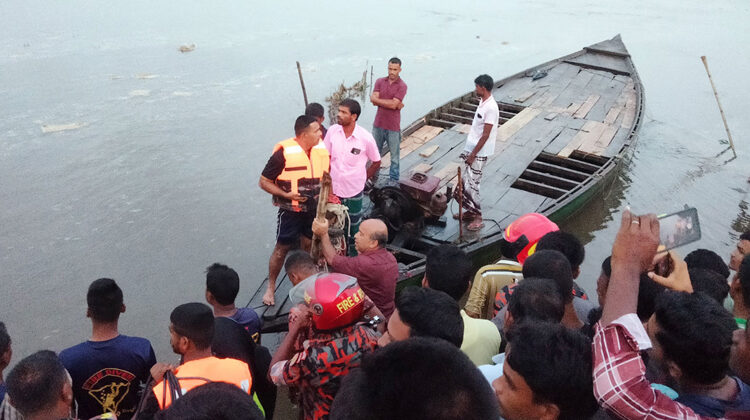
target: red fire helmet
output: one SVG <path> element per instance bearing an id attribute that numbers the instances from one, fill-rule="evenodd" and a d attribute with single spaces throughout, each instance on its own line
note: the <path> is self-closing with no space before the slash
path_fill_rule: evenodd
<path id="1" fill-rule="evenodd" d="M 545 234 L 559 230 L 558 226 L 544 215 L 537 213 L 529 213 L 521 216 L 506 227 L 503 233 L 503 237 L 508 245 L 507 249 L 512 249 L 511 253 L 515 253 L 515 258 L 519 263 L 523 264 L 526 258 L 535 252 L 537 243 Z M 514 255 L 505 255 L 512 258 Z"/>
<path id="2" fill-rule="evenodd" d="M 321 273 L 315 276 L 311 276 L 292 288 L 289 293 L 291 301 L 295 304 L 305 304 L 312 310 L 314 327 L 319 330 L 331 330 L 350 325 L 361 319 L 364 312 L 364 293 L 358 284 L 356 278 L 341 273 Z"/>

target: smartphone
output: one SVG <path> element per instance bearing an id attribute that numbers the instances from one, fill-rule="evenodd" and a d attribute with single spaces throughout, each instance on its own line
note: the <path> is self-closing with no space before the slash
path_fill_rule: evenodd
<path id="1" fill-rule="evenodd" d="M 701 233 L 697 210 L 696 208 L 688 208 L 674 213 L 658 216 L 660 228 L 660 243 L 668 250 L 699 240 L 701 237 Z"/>

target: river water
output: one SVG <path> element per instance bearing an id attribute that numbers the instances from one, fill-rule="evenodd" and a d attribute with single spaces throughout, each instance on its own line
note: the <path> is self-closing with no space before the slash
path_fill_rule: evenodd
<path id="1" fill-rule="evenodd" d="M 402 76 L 409 86 L 402 117 L 405 125 L 439 104 L 472 89 L 474 76 L 487 72 L 497 79 L 621 33 L 645 85 L 645 118 L 633 158 L 608 191 L 563 225 L 586 241 L 587 257 L 580 282 L 593 296 L 599 263 L 610 251 L 620 209 L 628 203 L 637 212 L 668 212 L 689 204 L 699 209 L 704 238 L 681 252 L 704 246 L 728 257 L 739 231 L 750 229 L 748 169 L 750 122 L 745 114 L 749 84 L 750 7 L 746 1 L 558 1 L 458 3 L 450 2 L 380 2 L 375 10 L 355 3 L 332 5 L 301 1 L 265 2 L 226 1 L 210 7 L 204 2 L 134 0 L 120 3 L 70 0 L 64 2 L 6 0 L 0 3 L 0 306 L 0 317 L 12 334 L 16 360 L 40 348 L 62 349 L 86 338 L 90 327 L 85 317 L 85 292 L 90 281 L 103 276 L 115 278 L 124 289 L 127 309 L 120 322 L 123 333 L 151 338 L 160 360 L 173 361 L 167 331 L 169 311 L 180 303 L 203 300 L 205 267 L 218 260 L 237 269 L 243 282 L 238 303 L 244 304 L 265 275 L 275 230 L 275 209 L 256 183 L 275 142 L 292 135 L 293 122 L 304 106 L 294 61 L 301 61 L 309 98 L 320 102 L 341 83 L 352 84 L 373 64 L 376 77 L 385 75 L 386 60 L 395 54 L 404 61 Z M 727 137 L 699 56 L 707 55 L 737 147 L 738 159 L 725 164 L 731 153 L 715 158 Z M 42 125 L 81 124 L 73 130 L 43 133 Z M 375 111 L 370 105 L 364 107 L 361 123 L 369 129 Z M 178 46 L 196 44 L 193 52 L 179 53 Z"/>

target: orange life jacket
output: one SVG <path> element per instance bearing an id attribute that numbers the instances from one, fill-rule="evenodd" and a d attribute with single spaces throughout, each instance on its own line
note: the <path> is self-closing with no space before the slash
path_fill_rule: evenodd
<path id="1" fill-rule="evenodd" d="M 252 379 L 248 365 L 244 362 L 232 358 L 221 359 L 212 356 L 188 362 L 180 366 L 176 370 L 175 375 L 179 382 L 183 395 L 193 388 L 203 385 L 209 382 L 226 382 L 234 385 L 251 395 Z M 153 387 L 153 392 L 158 402 L 160 409 L 164 409 L 170 406 L 172 402 L 172 398 L 169 392 L 164 392 L 164 382 L 163 380 Z"/>
<path id="2" fill-rule="evenodd" d="M 282 172 L 277 178 L 275 182 L 284 191 L 306 196 L 309 200 L 302 202 L 295 200 L 290 200 L 273 195 L 273 204 L 282 208 L 296 212 L 315 211 L 316 198 L 320 193 L 322 173 L 329 171 L 330 163 L 330 155 L 322 141 L 312 148 L 309 157 L 293 137 L 277 143 L 274 149 L 274 154 L 282 148 L 285 160 L 285 166 Z"/>

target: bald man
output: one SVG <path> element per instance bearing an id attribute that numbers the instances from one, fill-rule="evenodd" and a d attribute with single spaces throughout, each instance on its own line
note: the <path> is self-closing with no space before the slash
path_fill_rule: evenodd
<path id="1" fill-rule="evenodd" d="M 398 277 L 398 265 L 395 258 L 385 247 L 388 237 L 387 226 L 379 219 L 368 219 L 363 221 L 354 237 L 355 241 L 355 247 L 359 255 L 352 257 L 346 257 L 337 254 L 328 235 L 328 220 L 315 218 L 312 227 L 313 232 L 321 238 L 322 254 L 333 271 L 349 275 L 357 278 L 359 285 L 381 311 L 387 319 L 394 311 L 395 290 Z"/>

